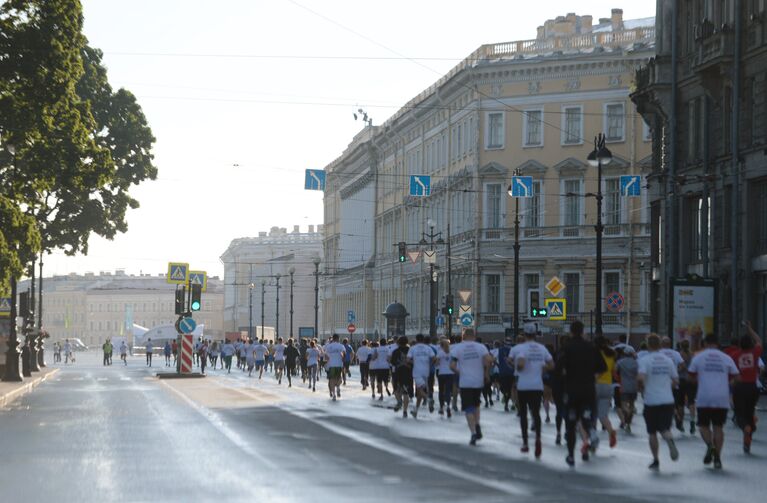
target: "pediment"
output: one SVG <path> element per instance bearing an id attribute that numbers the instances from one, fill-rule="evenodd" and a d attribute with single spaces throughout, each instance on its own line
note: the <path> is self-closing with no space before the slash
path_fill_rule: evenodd
<path id="1" fill-rule="evenodd" d="M 619 174 L 628 172 L 630 166 L 630 162 L 623 158 L 614 154 L 610 163 L 602 166 L 603 174 Z"/>
<path id="2" fill-rule="evenodd" d="M 589 166 L 586 162 L 572 157 L 570 157 L 554 165 L 553 168 L 559 172 L 560 176 L 565 175 L 582 175 L 585 173 Z"/>
<path id="3" fill-rule="evenodd" d="M 524 162 L 517 167 L 517 171 L 522 175 L 544 174 L 548 168 L 544 165 L 536 160 L 531 159 Z"/>
<path id="4" fill-rule="evenodd" d="M 508 169 L 500 164 L 495 162 L 490 162 L 479 169 L 479 174 L 481 177 L 492 176 L 500 176 L 505 177 L 508 173 Z"/>

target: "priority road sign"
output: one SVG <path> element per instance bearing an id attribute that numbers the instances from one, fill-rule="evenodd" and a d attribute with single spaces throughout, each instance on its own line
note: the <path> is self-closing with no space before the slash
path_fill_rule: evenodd
<path id="1" fill-rule="evenodd" d="M 612 292 L 607 295 L 605 300 L 607 309 L 612 312 L 617 312 L 621 311 L 624 305 L 625 301 L 624 297 L 618 292 Z"/>
<path id="2" fill-rule="evenodd" d="M 11 309 L 11 297 L 0 297 L 0 318 L 5 318 L 10 317 Z"/>
<path id="3" fill-rule="evenodd" d="M 305 169 L 305 190 L 313 190 L 324 191 L 326 184 L 326 174 L 324 170 L 312 169 Z"/>
<path id="4" fill-rule="evenodd" d="M 170 262 L 168 265 L 168 271 L 166 279 L 167 283 L 185 285 L 188 283 L 189 271 L 189 263 L 176 263 Z"/>
<path id="5" fill-rule="evenodd" d="M 620 178 L 620 193 L 622 196 L 635 197 L 639 197 L 641 194 L 641 177 L 638 175 L 621 175 Z"/>
<path id="6" fill-rule="evenodd" d="M 426 175 L 410 175 L 410 186 L 409 195 L 414 196 L 422 197 L 426 197 L 430 195 L 430 176 Z"/>
<path id="7" fill-rule="evenodd" d="M 472 326 L 473 324 L 474 319 L 471 313 L 464 313 L 460 318 L 461 324 L 466 327 Z"/>
<path id="8" fill-rule="evenodd" d="M 545 300 L 545 307 L 548 311 L 548 319 L 554 321 L 562 321 L 566 320 L 566 299 L 562 298 L 549 298 Z"/>
<path id="9" fill-rule="evenodd" d="M 207 288 L 207 275 L 206 271 L 189 271 L 189 286 L 197 284 L 201 285 L 201 292 L 205 292 Z"/>
<path id="10" fill-rule="evenodd" d="M 512 191 L 512 197 L 533 197 L 533 180 L 532 176 L 513 176 L 511 185 Z"/>
<path id="11" fill-rule="evenodd" d="M 549 280 L 545 286 L 550 293 L 556 297 L 565 287 L 565 284 L 561 282 L 561 281 L 556 275 Z"/>
<path id="12" fill-rule="evenodd" d="M 196 327 L 196 323 L 194 319 L 190 317 L 183 317 L 179 323 L 179 327 L 184 334 L 189 334 L 193 333 Z"/>

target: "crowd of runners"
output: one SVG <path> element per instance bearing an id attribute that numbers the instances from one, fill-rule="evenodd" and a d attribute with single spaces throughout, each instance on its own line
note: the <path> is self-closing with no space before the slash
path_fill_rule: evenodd
<path id="1" fill-rule="evenodd" d="M 536 342 L 540 335 L 537 323 L 525 323 L 523 340 L 483 343 L 470 327 L 453 339 L 417 335 L 413 341 L 404 336 L 395 339 L 365 340 L 355 347 L 337 335 L 322 343 L 315 339 L 264 341 L 198 341 L 195 347 L 197 363 L 204 369 L 207 364 L 231 372 L 233 360 L 237 368 L 261 380 L 267 371 L 281 384 L 286 379 L 288 387 L 300 384 L 316 392 L 317 381 L 325 372 L 330 400 L 337 401 L 351 374 L 350 365 L 358 364 L 362 390 L 369 390 L 372 400 L 384 401 L 384 394 L 396 397 L 395 413 L 414 418 L 427 409 L 449 418 L 460 409 L 466 417 L 472 447 L 483 438 L 480 410 L 500 403 L 504 411 L 518 415 L 522 439 L 521 452 L 542 456 L 541 424 L 555 419 L 556 444 L 567 443 L 567 465 L 574 466 L 577 441 L 580 437 L 580 458 L 587 462 L 600 446 L 599 428 L 606 432 L 610 449 L 616 447 L 619 429 L 631 434 L 639 396 L 652 459 L 650 470 L 659 470 L 659 437 L 665 441 L 672 462 L 680 458 L 672 430 L 698 432 L 705 444 L 703 463 L 721 470 L 724 427 L 729 411 L 742 434 L 742 449 L 749 454 L 757 420 L 755 410 L 760 392 L 759 375 L 764 369 L 761 341 L 748 323 L 744 323 L 746 334 L 734 345 L 721 349 L 714 334 L 706 336 L 696 351 L 684 340 L 674 350 L 670 339 L 650 333 L 637 349 L 627 344 L 612 344 L 602 335 L 587 341 L 581 321 L 572 322 L 569 334 L 558 339 L 556 347 Z M 620 424 L 613 425 L 609 414 L 614 409 Z"/>

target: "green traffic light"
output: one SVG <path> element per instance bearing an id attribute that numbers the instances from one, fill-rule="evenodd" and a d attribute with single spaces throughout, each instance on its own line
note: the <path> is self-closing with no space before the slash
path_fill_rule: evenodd
<path id="1" fill-rule="evenodd" d="M 198 301 L 193 301 L 191 304 L 191 310 L 194 311 L 199 311 L 201 307 L 201 303 Z"/>

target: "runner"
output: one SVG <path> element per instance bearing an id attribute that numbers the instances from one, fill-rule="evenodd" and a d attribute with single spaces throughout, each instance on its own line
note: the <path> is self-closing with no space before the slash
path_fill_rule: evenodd
<path id="1" fill-rule="evenodd" d="M 343 385 L 346 386 L 346 378 L 351 376 L 350 368 L 352 360 L 354 355 L 354 351 L 347 338 L 343 338 L 342 344 L 344 347 L 343 370 L 342 374 L 343 380 Z"/>
<path id="2" fill-rule="evenodd" d="M 296 363 L 299 357 L 299 353 L 298 349 L 294 346 L 294 342 L 292 338 L 289 338 L 287 344 L 284 355 L 285 361 L 285 371 L 287 376 L 288 382 L 288 386 L 292 388 L 292 377 L 296 370 Z"/>
<path id="3" fill-rule="evenodd" d="M 620 428 L 624 429 L 627 434 L 631 434 L 631 428 L 633 417 L 635 413 L 635 402 L 638 390 L 638 364 L 635 350 L 630 346 L 623 347 L 623 357 L 618 360 L 616 364 L 616 373 L 619 378 L 620 386 L 621 406 L 618 411 L 618 415 L 621 420 Z"/>
<path id="4" fill-rule="evenodd" d="M 284 354 L 286 346 L 283 343 L 283 338 L 279 337 L 277 341 L 273 348 L 274 352 L 274 360 L 275 376 L 278 381 L 278 384 L 281 384 L 281 380 L 285 369 L 285 354 Z"/>
<path id="5" fill-rule="evenodd" d="M 128 348 L 125 340 L 124 339 L 121 343 L 119 350 L 120 352 L 120 357 L 122 361 L 123 361 L 125 366 L 127 366 L 127 358 Z"/>
<path id="6" fill-rule="evenodd" d="M 254 342 L 250 350 L 248 356 L 252 353 L 255 361 L 255 365 L 256 369 L 259 373 L 259 380 L 261 379 L 264 371 L 265 365 L 265 360 L 268 355 L 269 357 L 269 351 L 264 339 L 261 339 L 258 343 Z"/>
<path id="7" fill-rule="evenodd" d="M 412 380 L 415 385 L 416 401 L 414 409 L 411 413 L 414 418 L 416 418 L 421 404 L 427 402 L 431 369 L 436 360 L 436 352 L 430 345 L 425 344 L 425 338 L 423 334 L 416 334 L 416 343 L 406 352 L 407 361 L 412 368 Z M 433 411 L 433 403 L 429 409 Z"/>
<path id="8" fill-rule="evenodd" d="M 451 370 L 458 374 L 462 409 L 465 413 L 468 426 L 471 433 L 470 445 L 474 446 L 483 437 L 480 424 L 481 396 L 482 390 L 489 379 L 489 373 L 492 362 L 492 357 L 484 345 L 476 342 L 473 328 L 467 328 L 464 332 L 462 341 L 451 348 Z"/>
<path id="9" fill-rule="evenodd" d="M 171 364 L 170 360 L 171 356 L 171 345 L 169 340 L 166 340 L 166 342 L 163 348 L 163 352 L 165 359 L 165 364 L 168 368 Z"/>
<path id="10" fill-rule="evenodd" d="M 673 344 L 670 337 L 664 336 L 661 340 L 661 347 L 660 352 L 671 360 L 677 368 L 678 374 L 684 370 L 684 360 L 679 352 L 672 348 Z M 684 395 L 678 383 L 674 388 L 673 391 L 675 402 L 675 421 L 676 427 L 680 432 L 684 432 Z"/>
<path id="11" fill-rule="evenodd" d="M 450 366 L 451 359 L 450 354 L 450 344 L 447 338 L 440 341 L 440 348 L 437 353 L 438 365 L 439 403 L 439 412 L 440 416 L 446 412 L 448 418 L 452 417 L 451 408 L 451 397 L 453 389 L 455 375 Z"/>
<path id="12" fill-rule="evenodd" d="M 695 431 L 695 419 L 696 415 L 695 398 L 697 391 L 697 384 L 689 375 L 687 370 L 694 355 L 690 349 L 690 344 L 689 340 L 682 340 L 679 345 L 680 351 L 684 364 L 679 373 L 680 380 L 679 387 L 681 396 L 680 400 L 681 404 L 677 402 L 677 408 L 681 405 L 682 409 L 686 405 L 690 417 L 689 426 L 690 426 L 689 433 L 694 435 Z M 684 410 L 681 411 L 677 410 L 677 414 L 684 416 Z"/>
<path id="13" fill-rule="evenodd" d="M 327 356 L 327 364 L 328 386 L 331 399 L 334 401 L 341 397 L 340 388 L 344 371 L 344 359 L 346 352 L 344 345 L 339 342 L 339 334 L 333 334 L 331 342 L 324 347 L 324 352 Z"/>
<path id="14" fill-rule="evenodd" d="M 544 371 L 542 378 L 544 387 L 543 396 L 543 408 L 546 415 L 545 420 L 546 424 L 550 423 L 550 407 L 553 402 L 553 393 L 551 384 L 553 369 L 553 361 L 550 369 Z M 550 344 L 546 344 L 545 348 L 553 358 L 555 351 L 554 347 Z"/>
<path id="15" fill-rule="evenodd" d="M 72 353 L 71 345 L 68 339 L 68 337 L 65 341 L 63 348 L 64 350 L 65 360 L 65 364 L 68 364 L 70 360 L 74 363 L 74 357 Z"/>
<path id="16" fill-rule="evenodd" d="M 541 344 L 534 341 L 538 333 L 538 327 L 536 323 L 524 323 L 525 342 L 514 347 L 509 358 L 516 369 L 518 375 L 517 392 L 520 415 L 520 421 L 523 443 L 520 451 L 524 453 L 529 452 L 528 441 L 528 408 L 532 414 L 536 436 L 535 445 L 535 457 L 539 458 L 542 452 L 541 435 L 541 423 L 540 410 L 544 386 L 542 376 L 544 371 L 553 369 L 553 358 L 547 349 Z"/>
<path id="17" fill-rule="evenodd" d="M 368 345 L 368 341 L 364 338 L 360 346 L 357 351 L 356 356 L 359 365 L 362 390 L 366 390 L 369 383 L 369 362 L 372 352 L 371 348 Z"/>
<path id="18" fill-rule="evenodd" d="M 616 353 L 609 345 L 607 338 L 603 336 L 596 336 L 595 343 L 604 362 L 606 367 L 604 371 L 597 376 L 596 384 L 597 414 L 597 418 L 609 434 L 609 447 L 614 448 L 617 443 L 617 434 L 609 418 L 609 414 L 614 393 L 613 388 L 613 375 L 616 359 Z M 591 449 L 594 453 L 598 446 L 597 434 L 595 429 L 591 442 Z"/>
<path id="19" fill-rule="evenodd" d="M 151 367 L 152 365 L 152 360 L 153 344 L 151 340 L 151 338 L 149 338 L 145 346 L 147 366 Z"/>
<path id="20" fill-rule="evenodd" d="M 372 353 L 370 363 L 370 367 L 371 375 L 377 385 L 379 395 L 379 401 L 383 401 L 383 390 L 385 386 L 387 397 L 391 395 L 388 386 L 390 365 L 388 361 L 389 352 L 386 343 L 386 339 L 382 338 L 379 343 L 374 342 L 372 346 Z M 372 394 L 372 398 L 375 399 L 375 386 L 371 385 Z"/>
<path id="21" fill-rule="evenodd" d="M 638 362 L 638 378 L 642 391 L 644 406 L 643 413 L 649 438 L 648 438 L 653 460 L 649 466 L 650 470 L 659 470 L 658 447 L 658 432 L 667 443 L 672 461 L 677 461 L 679 454 L 670 431 L 674 414 L 675 399 L 672 391 L 678 382 L 677 364 L 661 352 L 661 339 L 655 334 L 650 334 L 647 338 L 648 354 Z"/>
<path id="22" fill-rule="evenodd" d="M 209 347 L 207 341 L 202 340 L 200 345 L 198 354 L 199 356 L 200 369 L 202 374 L 205 374 L 205 369 L 207 364 L 208 356 L 208 351 Z"/>
<path id="23" fill-rule="evenodd" d="M 428 345 L 433 349 L 434 358 L 430 367 L 428 382 L 428 398 L 429 412 L 433 414 L 434 408 L 434 389 L 436 380 L 437 368 L 437 361 L 436 356 L 440 348 L 440 339 L 435 335 L 431 339 Z"/>
<path id="24" fill-rule="evenodd" d="M 484 345 L 493 360 L 490 367 L 487 381 L 486 381 L 482 390 L 482 398 L 484 401 L 484 405 L 486 409 L 493 405 L 492 394 L 492 369 L 495 363 L 495 359 L 491 351 L 490 347 L 486 344 L 484 344 L 480 337 L 476 337 L 476 342 Z"/>
<path id="25" fill-rule="evenodd" d="M 242 352 L 242 348 L 244 344 L 242 339 L 238 339 L 234 344 L 236 360 L 237 368 L 240 368 L 244 370 L 245 355 Z"/>
<path id="26" fill-rule="evenodd" d="M 733 358 L 740 372 L 739 380 L 735 384 L 732 391 L 736 423 L 743 432 L 743 453 L 750 453 L 752 435 L 756 427 L 755 420 L 755 408 L 759 398 L 759 391 L 757 384 L 759 370 L 758 366 L 762 353 L 762 346 L 761 341 L 749 322 L 743 322 L 747 333 L 741 337 L 739 348 L 733 354 Z"/>
<path id="27" fill-rule="evenodd" d="M 556 445 L 561 445 L 561 427 L 565 419 L 564 383 L 563 368 L 558 363 L 563 353 L 563 349 L 569 341 L 568 337 L 563 336 L 559 338 L 559 348 L 554 359 L 555 363 L 555 368 L 550 372 L 551 380 L 552 398 L 556 408 L 555 424 L 556 428 Z"/>
<path id="28" fill-rule="evenodd" d="M 226 366 L 227 373 L 231 373 L 232 359 L 236 351 L 234 345 L 227 338 L 223 345 L 221 350 L 222 354 L 222 363 Z"/>
<path id="29" fill-rule="evenodd" d="M 394 389 L 394 393 L 397 400 L 397 403 L 394 409 L 395 414 L 402 408 L 402 417 L 407 419 L 409 401 L 414 398 L 413 383 L 412 366 L 408 358 L 408 353 L 410 349 L 408 345 L 408 338 L 402 335 L 397 341 L 397 348 L 391 354 L 389 361 L 393 369 L 393 375 L 397 378 L 392 382 L 396 382 Z M 415 418 L 417 413 L 411 410 L 411 415 Z M 422 334 L 420 339 L 424 340 Z"/>
<path id="30" fill-rule="evenodd" d="M 590 343 L 583 339 L 583 323 L 576 320 L 570 324 L 570 339 L 567 344 L 563 346 L 561 359 L 557 362 L 565 378 L 564 383 L 566 419 L 566 437 L 568 452 L 566 459 L 567 465 L 574 466 L 574 453 L 576 428 L 581 427 L 586 433 L 587 438 L 589 430 L 593 432 L 591 437 L 598 439 L 593 429 L 593 413 L 596 397 L 595 376 L 606 371 L 606 364 L 600 352 Z M 584 444 L 581 452 L 584 460 L 588 460 L 589 443 L 584 437 Z"/>
<path id="31" fill-rule="evenodd" d="M 299 354 L 299 359 L 301 370 L 302 381 L 305 383 L 307 379 L 307 365 L 306 352 L 308 348 L 308 343 L 306 339 L 302 338 L 300 342 L 298 350 Z"/>
<path id="32" fill-rule="evenodd" d="M 272 340 L 268 340 L 268 342 L 264 342 L 267 348 L 266 359 L 266 370 L 273 373 L 275 372 L 274 359 L 274 344 Z"/>
<path id="33" fill-rule="evenodd" d="M 214 340 L 209 346 L 209 351 L 211 366 L 213 370 L 216 370 L 217 364 L 221 351 L 221 346 L 218 340 Z"/>
<path id="34" fill-rule="evenodd" d="M 317 348 L 314 340 L 311 340 L 306 351 L 307 368 L 307 372 L 309 383 L 309 387 L 313 392 L 316 391 L 316 386 L 320 352 Z"/>
<path id="35" fill-rule="evenodd" d="M 514 382 L 514 370 L 513 365 L 509 363 L 508 358 L 512 350 L 512 339 L 506 338 L 503 344 L 498 349 L 498 353 L 496 358 L 498 367 L 498 380 L 505 412 L 510 412 L 509 403 L 512 396 L 512 389 Z"/>
<path id="36" fill-rule="evenodd" d="M 715 469 L 722 469 L 721 456 L 724 439 L 724 432 L 723 428 L 730 405 L 729 386 L 732 379 L 739 374 L 738 368 L 730 357 L 718 349 L 718 340 L 716 334 L 710 333 L 704 337 L 705 349 L 697 354 L 693 358 L 688 369 L 690 376 L 697 380 L 698 386 L 696 398 L 698 421 L 698 428 L 707 448 L 703 462 L 706 466 L 713 461 Z"/>
<path id="37" fill-rule="evenodd" d="M 245 365 L 243 365 L 243 371 L 247 366 L 248 377 L 251 377 L 256 364 L 256 358 L 254 352 L 255 346 L 258 344 L 250 339 L 245 340 L 240 347 L 240 353 L 241 357 L 245 358 Z"/>
<path id="38" fill-rule="evenodd" d="M 173 358 L 173 365 L 174 367 L 178 364 L 177 363 L 178 345 L 176 340 L 174 339 L 172 342 L 171 347 Z"/>

